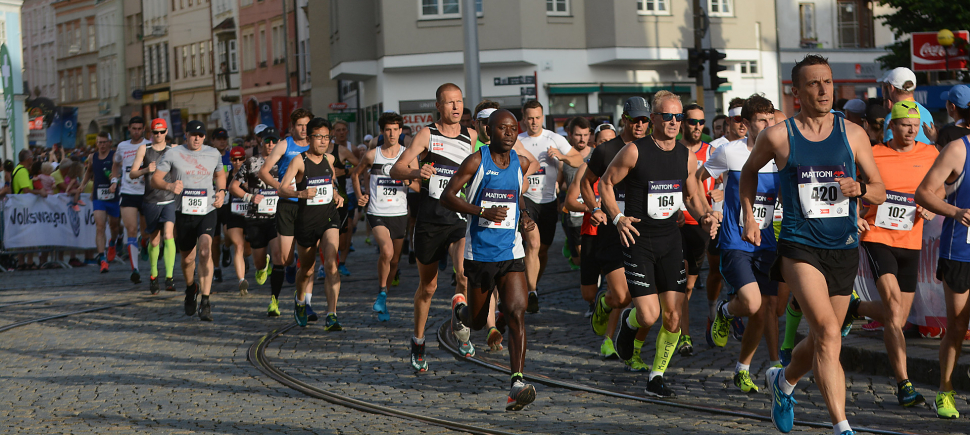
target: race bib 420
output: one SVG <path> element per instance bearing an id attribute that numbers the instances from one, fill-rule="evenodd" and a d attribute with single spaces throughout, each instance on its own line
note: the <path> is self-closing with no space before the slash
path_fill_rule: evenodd
<path id="1" fill-rule="evenodd" d="M 808 218 L 821 218 L 844 217 L 849 216 L 849 199 L 844 196 L 837 178 L 843 178 L 848 176 L 844 166 L 839 165 L 833 166 L 799 166 L 797 170 L 798 192 L 799 200 L 802 207 L 803 217 Z"/>

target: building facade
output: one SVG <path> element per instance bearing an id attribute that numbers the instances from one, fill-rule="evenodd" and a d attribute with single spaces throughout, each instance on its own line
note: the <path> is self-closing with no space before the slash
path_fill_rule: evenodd
<path id="1" fill-rule="evenodd" d="M 122 108 L 127 104 L 125 80 L 126 73 L 125 64 L 125 56 L 126 52 L 123 4 L 122 0 L 102 0 L 97 2 L 95 8 L 96 14 L 95 23 L 97 27 L 96 36 L 98 51 L 97 80 L 98 114 L 95 120 L 98 126 L 99 131 L 107 131 L 112 134 L 112 138 L 120 140 L 124 133 L 121 114 Z"/>
<path id="2" fill-rule="evenodd" d="M 55 15 L 57 50 L 56 67 L 58 86 L 58 105 L 77 108 L 77 144 L 85 144 L 86 136 L 100 132 L 98 122 L 100 101 L 97 70 L 99 58 L 97 35 L 95 0 L 57 0 L 52 5 Z M 70 147 L 69 143 L 61 145 Z"/>
<path id="3" fill-rule="evenodd" d="M 207 122 L 215 108 L 215 91 L 213 87 L 215 77 L 210 2 L 194 1 L 169 1 L 173 8 L 169 14 L 169 39 L 171 62 L 171 111 L 180 111 L 182 123 L 186 123 L 192 120 Z M 172 119 L 177 137 L 180 133 L 174 114 Z"/>
<path id="4" fill-rule="evenodd" d="M 211 0 L 212 42 L 215 49 L 215 77 L 216 107 L 224 107 L 241 102 L 240 83 L 240 69 L 237 24 L 239 19 L 238 14 L 238 0 Z"/>
<path id="5" fill-rule="evenodd" d="M 144 87 L 141 100 L 144 116 L 151 118 L 158 117 L 161 110 L 168 110 L 171 97 L 170 90 L 169 11 L 172 3 L 170 0 L 142 0 L 142 41 L 144 81 Z"/>
<path id="6" fill-rule="evenodd" d="M 57 102 L 56 57 L 56 50 L 55 43 L 56 39 L 54 10 L 51 6 L 54 0 L 28 0 L 23 3 L 22 15 L 24 70 L 24 78 L 28 84 L 28 91 L 31 98 L 47 98 Z"/>
<path id="7" fill-rule="evenodd" d="M 125 88 L 119 89 L 124 97 L 124 104 L 121 110 L 121 126 L 127 126 L 132 116 L 143 116 L 142 98 L 145 84 L 144 57 L 143 45 L 144 33 L 142 7 L 142 0 L 123 0 L 124 28 L 124 78 Z"/>
<path id="8" fill-rule="evenodd" d="M 295 75 L 290 73 L 294 71 L 293 58 L 296 36 L 292 1 L 276 0 L 239 0 L 239 30 L 241 73 L 241 96 L 249 111 L 250 100 L 269 101 L 272 97 L 295 96 L 299 89 Z M 286 22 L 284 22 L 284 9 L 286 13 Z"/>

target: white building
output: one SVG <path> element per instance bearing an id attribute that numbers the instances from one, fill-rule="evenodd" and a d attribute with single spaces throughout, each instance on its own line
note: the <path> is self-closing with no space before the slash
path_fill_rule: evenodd
<path id="1" fill-rule="evenodd" d="M 125 56 L 126 48 L 123 4 L 122 0 L 102 0 L 95 5 L 96 12 L 95 23 L 97 27 L 98 59 L 97 76 L 98 96 L 98 116 L 94 119 L 100 131 L 107 131 L 111 133 L 113 138 L 122 138 L 124 130 L 121 117 L 122 109 L 127 103 Z"/>
<path id="2" fill-rule="evenodd" d="M 217 95 L 216 102 L 217 107 L 221 107 L 239 103 L 241 99 L 240 86 L 238 39 L 238 2 L 234 0 L 212 0 L 211 7 L 212 21 L 212 39 L 215 49 L 215 62 L 216 68 L 215 87 Z"/>

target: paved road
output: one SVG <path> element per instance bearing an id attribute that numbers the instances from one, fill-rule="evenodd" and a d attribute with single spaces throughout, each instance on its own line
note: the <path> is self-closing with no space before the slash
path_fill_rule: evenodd
<path id="1" fill-rule="evenodd" d="M 264 376 L 246 360 L 247 349 L 267 332 L 290 323 L 291 306 L 283 304 L 284 318 L 265 318 L 269 286 L 251 288 L 249 297 L 236 296 L 233 283 L 219 284 L 213 299 L 214 322 L 206 323 L 184 316 L 179 295 L 165 292 L 148 298 L 147 286 L 131 286 L 121 264 L 103 276 L 90 267 L 66 271 L 42 271 L 0 275 L 0 325 L 114 303 L 131 302 L 135 304 L 28 325 L 0 334 L 0 432 L 11 433 L 450 433 L 446 429 L 386 416 L 364 413 L 304 396 Z M 508 375 L 454 359 L 434 341 L 435 330 L 446 318 L 451 289 L 444 283 L 434 303 L 428 327 L 430 372 L 416 375 L 407 363 L 412 296 L 417 274 L 412 267 L 403 272 L 401 286 L 390 290 L 391 322 L 379 323 L 369 309 L 376 291 L 375 250 L 358 237 L 348 266 L 354 274 L 345 278 L 340 303 L 344 332 L 327 333 L 318 325 L 291 330 L 267 346 L 269 361 L 288 375 L 329 391 L 411 412 L 483 427 L 515 432 L 562 433 L 772 433 L 771 424 L 752 419 L 718 415 L 538 385 L 539 399 L 522 413 L 504 412 Z M 529 335 L 528 372 L 638 395 L 645 385 L 646 375 L 624 372 L 621 363 L 598 359 L 599 337 L 593 336 L 582 314 L 587 307 L 578 294 L 578 272 L 567 272 L 562 258 L 552 257 L 550 271 L 541 284 L 541 312 L 527 316 Z M 739 393 L 731 381 L 738 343 L 732 340 L 725 349 L 710 349 L 696 338 L 698 354 L 691 358 L 675 358 L 668 374 L 678 402 L 768 415 L 768 395 Z M 965 416 L 958 421 L 940 421 L 929 408 L 903 409 L 896 405 L 892 378 L 848 373 L 847 402 L 850 421 L 858 425 L 920 433 L 968 433 L 970 404 L 962 393 L 957 404 Z M 796 417 L 810 421 L 828 421 L 817 389 L 808 378 L 798 385 Z M 699 338 L 707 305 L 699 299 L 692 305 L 693 333 Z M 766 359 L 762 348 L 752 366 L 756 383 L 762 384 Z M 482 352 L 481 357 L 507 363 L 507 351 L 494 354 Z M 14 306 L 7 304 L 63 296 L 69 297 Z M 929 385 L 916 385 L 930 399 L 935 389 Z M 830 433 L 830 429 L 796 428 L 799 432 Z M 652 356 L 654 332 L 643 350 Z M 476 333 L 473 340 L 484 348 L 484 333 Z M 314 305 L 324 306 L 322 290 Z"/>

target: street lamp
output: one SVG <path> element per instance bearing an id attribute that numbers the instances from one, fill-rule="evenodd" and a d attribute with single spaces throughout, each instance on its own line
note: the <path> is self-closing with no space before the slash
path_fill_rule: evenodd
<path id="1" fill-rule="evenodd" d="M 949 29 L 943 29 L 938 32 L 937 37 L 938 43 L 943 47 L 945 59 L 945 67 L 947 80 L 951 79 L 950 78 L 949 69 L 949 64 L 948 53 L 949 47 L 953 45 L 954 39 L 954 35 Z"/>

